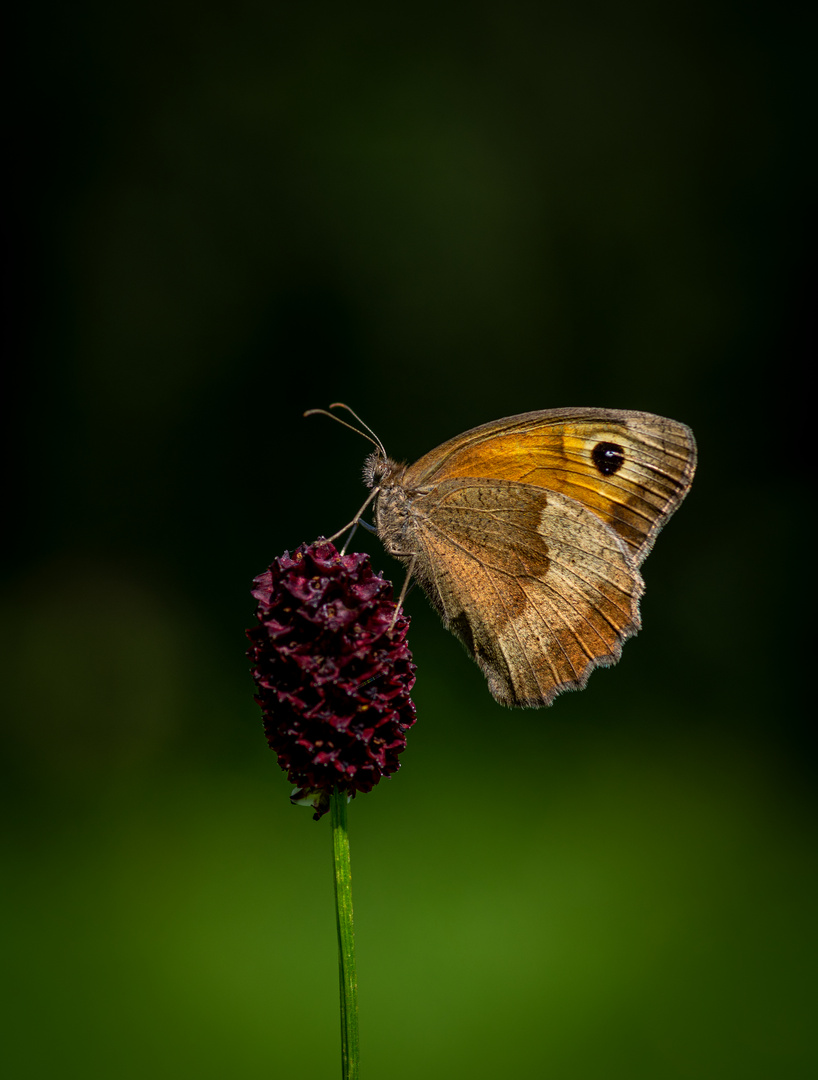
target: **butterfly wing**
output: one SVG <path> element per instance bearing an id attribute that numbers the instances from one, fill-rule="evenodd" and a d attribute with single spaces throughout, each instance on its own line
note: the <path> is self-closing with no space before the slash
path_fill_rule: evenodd
<path id="1" fill-rule="evenodd" d="M 696 444 L 691 430 L 684 424 L 648 413 L 586 408 L 536 411 L 502 419 L 467 431 L 427 454 L 407 469 L 402 481 L 407 489 L 427 489 L 449 479 L 470 477 L 494 479 L 529 485 L 570 496 L 612 529 L 625 543 L 638 566 L 651 548 L 658 531 L 682 501 L 691 484 L 696 463 Z"/>
<path id="2" fill-rule="evenodd" d="M 539 706 L 548 705 L 559 691 L 582 688 L 594 667 L 617 662 L 623 642 L 639 628 L 638 602 L 643 590 L 642 580 L 625 543 L 589 509 L 563 493 L 507 481 L 456 478 L 440 481 L 430 493 L 412 498 L 409 547 L 398 554 L 407 561 L 448 628 L 463 641 L 486 675 L 491 692 L 502 705 Z"/>

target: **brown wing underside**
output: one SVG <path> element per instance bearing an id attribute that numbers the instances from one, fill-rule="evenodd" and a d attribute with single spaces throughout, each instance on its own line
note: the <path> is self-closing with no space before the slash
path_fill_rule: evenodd
<path id="1" fill-rule="evenodd" d="M 408 468 L 403 481 L 408 489 L 425 488 L 453 478 L 480 477 L 533 485 L 569 496 L 589 509 L 622 538 L 639 564 L 651 548 L 657 532 L 683 499 L 691 484 L 696 462 L 696 443 L 689 428 L 675 421 L 645 413 L 595 409 L 563 409 L 528 413 L 496 421 L 468 431 L 435 449 Z M 599 446 L 620 447 L 622 462 L 612 474 L 606 476 L 594 459 Z"/>
<path id="2" fill-rule="evenodd" d="M 594 667 L 616 662 L 623 642 L 639 628 L 638 604 L 644 585 L 626 548 L 613 531 L 579 503 L 563 494 L 493 480 L 445 480 L 430 494 L 412 501 L 419 557 L 415 563 L 417 577 L 447 625 L 471 651 L 486 676 L 492 694 L 502 705 L 545 706 L 562 690 L 582 688 Z"/>

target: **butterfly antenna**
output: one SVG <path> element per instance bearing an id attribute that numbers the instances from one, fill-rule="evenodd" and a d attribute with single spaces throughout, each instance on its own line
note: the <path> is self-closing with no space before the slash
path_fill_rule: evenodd
<path id="1" fill-rule="evenodd" d="M 382 443 L 368 427 L 357 416 L 348 406 L 342 406 L 348 409 L 352 414 L 367 431 L 362 431 L 327 410 L 318 408 L 305 411 L 302 415 L 305 417 L 318 414 L 327 416 L 370 441 L 380 452 L 385 457 L 387 456 Z"/>
<path id="2" fill-rule="evenodd" d="M 387 456 L 385 449 L 381 441 L 376 434 L 349 406 L 344 403 L 331 403 L 329 409 L 338 408 L 345 408 L 355 419 L 371 436 L 377 446 L 385 459 Z"/>

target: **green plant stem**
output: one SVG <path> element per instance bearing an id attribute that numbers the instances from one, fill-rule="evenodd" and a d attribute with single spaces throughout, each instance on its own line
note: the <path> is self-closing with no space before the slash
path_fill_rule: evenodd
<path id="1" fill-rule="evenodd" d="M 332 793 L 330 808 L 339 960 L 342 1055 L 342 1080 L 357 1080 L 359 1073 L 359 1044 L 356 970 L 355 965 L 349 841 L 347 830 L 347 795 L 335 788 Z"/>

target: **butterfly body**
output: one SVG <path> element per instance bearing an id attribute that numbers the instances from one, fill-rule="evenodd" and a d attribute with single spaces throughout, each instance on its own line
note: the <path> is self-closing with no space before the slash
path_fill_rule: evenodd
<path id="1" fill-rule="evenodd" d="M 593 668 L 617 662 L 624 642 L 640 628 L 639 601 L 645 588 L 639 569 L 657 534 L 689 490 L 696 462 L 695 440 L 686 425 L 645 413 L 599 409 L 559 409 L 526 413 L 485 424 L 455 437 L 408 466 L 393 461 L 379 450 L 369 456 L 363 473 L 367 484 L 376 494 L 376 529 L 387 550 L 405 563 L 445 622 L 478 662 L 497 701 L 508 706 L 548 705 L 560 691 L 583 687 Z"/>

